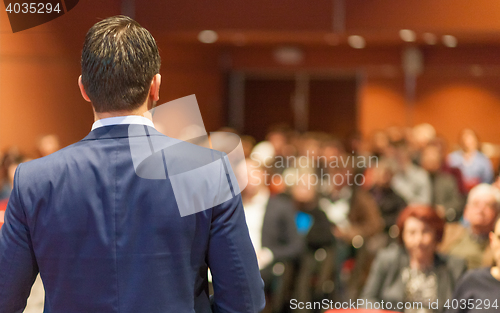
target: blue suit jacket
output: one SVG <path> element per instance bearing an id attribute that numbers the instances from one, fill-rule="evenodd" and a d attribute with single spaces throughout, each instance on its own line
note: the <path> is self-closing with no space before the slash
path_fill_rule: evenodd
<path id="1" fill-rule="evenodd" d="M 40 273 L 46 292 L 45 313 L 124 313 L 257 312 L 261 311 L 265 304 L 262 281 L 246 224 L 240 195 L 204 211 L 181 217 L 174 195 L 170 179 L 145 179 L 138 176 L 134 170 L 129 144 L 129 124 L 96 128 L 84 139 L 49 156 L 21 164 L 16 171 L 13 189 L 5 215 L 5 223 L 0 232 L 0 312 L 10 313 L 22 312 L 36 275 Z M 174 140 L 143 124 L 130 127 L 147 127 L 148 135 L 167 141 Z M 208 292 L 207 267 L 213 274 L 214 297 L 210 299 Z M 213 183 L 213 178 L 200 176 L 198 182 Z M 190 155 L 178 156 L 179 162 L 189 160 Z M 194 151 L 206 149 L 195 145 Z"/>

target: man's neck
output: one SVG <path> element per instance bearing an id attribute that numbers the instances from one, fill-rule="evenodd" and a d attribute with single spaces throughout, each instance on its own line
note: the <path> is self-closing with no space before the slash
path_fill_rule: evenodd
<path id="1" fill-rule="evenodd" d="M 115 117 L 129 116 L 132 115 L 142 116 L 152 120 L 152 117 L 150 112 L 148 111 L 147 106 L 147 102 L 134 110 L 124 110 L 120 111 L 102 112 L 97 112 L 93 109 L 94 115 L 94 121 L 95 121 L 106 118 Z"/>

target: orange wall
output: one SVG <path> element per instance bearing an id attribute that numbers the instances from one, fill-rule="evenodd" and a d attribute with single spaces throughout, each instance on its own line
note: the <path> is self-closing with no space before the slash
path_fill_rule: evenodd
<path id="1" fill-rule="evenodd" d="M 359 128 L 362 133 L 367 135 L 376 130 L 387 128 L 389 126 L 405 126 L 407 121 L 407 110 L 405 105 L 404 88 L 403 84 L 400 79 L 367 78 L 365 82 L 361 87 L 359 103 Z"/>
<path id="2" fill-rule="evenodd" d="M 81 0 L 76 8 L 55 20 L 28 30 L 13 34 L 2 3 L 0 13 L 0 149 L 17 145 L 24 153 L 33 154 L 35 143 L 39 136 L 49 133 L 56 133 L 60 138 L 63 145 L 73 143 L 87 134 L 93 121 L 91 106 L 82 99 L 77 84 L 77 80 L 80 73 L 80 50 L 88 25 L 92 25 L 97 19 L 93 18 L 97 13 L 107 15 L 115 14 L 120 11 L 117 3 L 109 3 L 98 8 Z"/>
<path id="3" fill-rule="evenodd" d="M 120 1 L 108 1 L 99 6 L 92 5 L 85 1 L 81 1 L 74 9 L 57 19 L 29 30 L 13 34 L 10 27 L 5 10 L 0 11 L 0 150 L 17 145 L 23 152 L 33 155 L 36 140 L 39 136 L 49 133 L 56 133 L 60 138 L 63 146 L 76 142 L 85 136 L 90 130 L 93 120 L 91 105 L 82 99 L 77 84 L 77 80 L 80 73 L 80 61 L 81 49 L 86 32 L 96 22 L 102 18 L 120 14 Z M 220 48 L 203 45 L 186 45 L 174 44 L 153 33 L 157 40 L 162 58 L 162 85 L 159 104 L 191 94 L 196 94 L 207 131 L 214 131 L 223 124 L 221 111 L 223 107 L 224 91 L 223 76 L 220 71 L 219 52 Z"/>
<path id="4" fill-rule="evenodd" d="M 55 21 L 12 35 L 5 11 L 0 11 L 0 150 L 16 144 L 25 152 L 32 153 L 37 136 L 46 133 L 56 133 L 61 137 L 63 145 L 73 143 L 87 134 L 93 121 L 90 105 L 81 98 L 76 84 L 80 71 L 79 59 L 84 36 L 89 27 L 101 18 L 120 13 L 119 1 L 110 1 L 97 7 L 82 0 L 74 9 Z M 273 46 L 229 47 L 196 43 L 175 43 L 164 33 L 152 31 L 162 52 L 162 83 L 160 104 L 190 94 L 196 94 L 207 131 L 213 131 L 226 124 L 226 111 L 225 107 L 226 89 L 225 73 L 231 69 L 267 70 L 282 71 L 310 70 L 314 71 L 341 70 L 353 73 L 361 73 L 362 81 L 359 95 L 358 114 L 358 129 L 367 135 L 374 130 L 397 124 L 406 125 L 408 121 L 403 78 L 401 71 L 401 46 L 387 47 L 373 47 L 357 50 L 344 46 L 335 47 L 321 46 L 304 47 L 305 55 L 303 64 L 296 66 L 285 66 L 277 64 L 273 58 Z M 500 46 L 462 46 L 453 49 L 438 47 L 423 48 L 425 68 L 424 74 L 417 80 L 417 96 L 412 118 L 413 123 L 428 122 L 434 125 L 439 133 L 453 143 L 460 129 L 467 126 L 476 129 L 483 140 L 500 144 L 500 129 L 497 125 L 500 118 L 500 57 Z M 480 65 L 485 74 L 476 78 L 469 69 L 474 65 Z"/>
<path id="5" fill-rule="evenodd" d="M 461 129 L 469 127 L 477 131 L 482 141 L 500 144 L 500 93 L 496 86 L 500 86 L 500 77 L 471 78 L 467 77 L 436 77 L 422 76 L 417 83 L 417 98 L 413 108 L 412 125 L 423 123 L 429 123 L 434 126 L 438 134 L 444 137 L 451 144 L 457 143 L 458 134 Z M 407 120 L 408 109 L 405 103 L 404 88 L 399 80 L 391 80 L 374 78 L 368 79 L 362 90 L 360 104 L 360 129 L 366 136 L 376 130 L 385 128 L 394 125 L 403 126 L 408 125 Z"/>
<path id="6" fill-rule="evenodd" d="M 465 127 L 469 127 L 477 131 L 482 141 L 500 144 L 500 89 L 500 77 L 478 77 L 446 77 L 438 79 L 422 77 L 419 82 L 419 91 L 415 114 L 416 123 L 425 122 L 435 125 L 437 132 L 441 134 L 451 142 L 457 142 L 458 131 Z"/>

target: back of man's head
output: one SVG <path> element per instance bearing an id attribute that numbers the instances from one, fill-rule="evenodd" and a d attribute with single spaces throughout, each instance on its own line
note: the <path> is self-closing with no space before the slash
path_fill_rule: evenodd
<path id="1" fill-rule="evenodd" d="M 93 105 L 96 112 L 130 111 L 136 109 L 144 103 L 148 95 L 152 79 L 155 74 L 159 73 L 161 61 L 156 43 L 151 34 L 134 20 L 125 16 L 115 16 L 102 20 L 91 27 L 86 36 L 82 52 L 81 62 L 82 74 L 82 83 L 89 98 Z"/>

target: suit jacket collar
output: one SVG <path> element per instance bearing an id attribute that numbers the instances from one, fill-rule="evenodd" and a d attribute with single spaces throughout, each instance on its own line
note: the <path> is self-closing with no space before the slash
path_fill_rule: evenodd
<path id="1" fill-rule="evenodd" d="M 118 124 L 114 125 L 104 126 L 94 129 L 81 141 L 94 140 L 107 139 L 120 138 L 126 138 L 133 137 L 144 136 L 144 134 L 151 136 L 165 136 L 158 131 L 154 128 L 146 125 L 134 124 Z"/>

